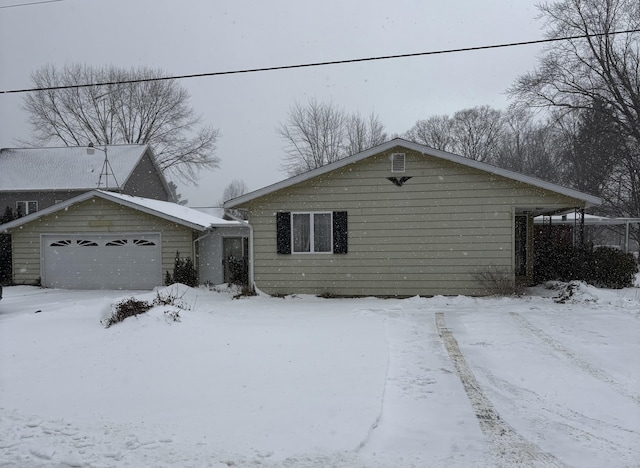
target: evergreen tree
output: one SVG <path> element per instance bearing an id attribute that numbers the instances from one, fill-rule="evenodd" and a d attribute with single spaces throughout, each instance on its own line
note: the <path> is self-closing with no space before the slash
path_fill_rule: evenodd
<path id="1" fill-rule="evenodd" d="M 591 108 L 581 111 L 579 116 L 578 127 L 570 146 L 563 154 L 566 163 L 568 183 L 577 190 L 599 196 L 605 196 L 608 183 L 614 172 L 617 164 L 622 160 L 625 153 L 625 140 L 614 120 L 610 108 L 601 100 L 595 100 Z"/>

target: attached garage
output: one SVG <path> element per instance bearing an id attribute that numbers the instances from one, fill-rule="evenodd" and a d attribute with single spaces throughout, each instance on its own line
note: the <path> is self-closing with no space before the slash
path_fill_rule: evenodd
<path id="1" fill-rule="evenodd" d="M 223 239 L 229 237 L 245 238 L 249 229 L 240 222 L 226 220 L 173 203 L 95 190 L 57 204 L 0 226 L 0 232 L 11 233 L 13 278 L 15 284 L 40 284 L 45 287 L 73 289 L 112 289 L 147 290 L 163 285 L 166 273 L 173 274 L 176 253 L 182 259 L 190 258 L 199 274 L 199 280 L 219 284 L 224 281 Z"/>
<path id="2" fill-rule="evenodd" d="M 100 233 L 78 235 L 56 234 L 43 234 L 41 238 L 42 263 L 42 283 L 43 287 L 77 289 L 150 289 L 162 283 L 162 246 L 160 233 L 111 234 Z"/>

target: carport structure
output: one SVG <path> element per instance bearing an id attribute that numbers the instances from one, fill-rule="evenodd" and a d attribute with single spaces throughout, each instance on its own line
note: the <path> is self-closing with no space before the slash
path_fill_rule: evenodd
<path id="1" fill-rule="evenodd" d="M 570 228 L 574 244 L 580 241 L 585 228 L 590 227 L 601 227 L 624 226 L 624 232 L 620 248 L 625 252 L 630 252 L 630 227 L 634 224 L 640 224 L 640 218 L 624 217 L 609 217 L 585 214 L 580 212 L 580 210 L 575 210 L 563 214 L 559 214 L 551 216 L 538 216 L 534 218 L 534 224 L 538 226 L 564 226 Z"/>

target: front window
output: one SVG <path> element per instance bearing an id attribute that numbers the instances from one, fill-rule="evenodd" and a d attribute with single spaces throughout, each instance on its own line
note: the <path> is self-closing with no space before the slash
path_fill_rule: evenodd
<path id="1" fill-rule="evenodd" d="M 16 201 L 16 210 L 19 215 L 27 215 L 38 211 L 38 201 Z"/>
<path id="2" fill-rule="evenodd" d="M 332 213 L 293 213 L 292 218 L 292 244 L 294 253 L 323 253 L 332 251 Z"/>

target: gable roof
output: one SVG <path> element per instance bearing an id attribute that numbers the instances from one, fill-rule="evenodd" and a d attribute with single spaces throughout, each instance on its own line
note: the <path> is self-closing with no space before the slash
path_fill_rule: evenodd
<path id="1" fill-rule="evenodd" d="M 603 202 L 600 198 L 522 174 L 504 169 L 454 154 L 432 148 L 421 144 L 415 143 L 399 138 L 395 138 L 384 143 L 361 152 L 344 158 L 332 163 L 284 180 L 230 200 L 224 203 L 224 208 L 233 208 L 263 196 L 311 179 L 348 165 L 355 163 L 393 148 L 399 147 L 451 162 L 483 171 L 564 195 L 573 198 L 584 201 L 587 206 L 599 205 Z"/>
<path id="2" fill-rule="evenodd" d="M 163 219 L 201 231 L 217 227 L 225 227 L 244 226 L 242 222 L 225 220 L 175 203 L 138 197 L 99 190 L 93 190 L 20 218 L 5 224 L 0 225 L 0 232 L 9 230 L 23 225 L 50 214 L 64 210 L 73 205 L 95 197 L 110 201 Z"/>
<path id="3" fill-rule="evenodd" d="M 97 188 L 105 158 L 104 147 L 98 146 L 92 155 L 87 154 L 87 146 L 75 147 L 27 148 L 10 148 L 0 149 L 0 191 L 42 191 L 65 190 L 89 190 Z M 152 162 L 157 164 L 148 144 L 133 144 L 131 145 L 107 145 L 106 149 L 110 165 L 120 187 L 124 186 L 145 153 L 150 152 Z"/>

